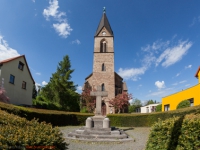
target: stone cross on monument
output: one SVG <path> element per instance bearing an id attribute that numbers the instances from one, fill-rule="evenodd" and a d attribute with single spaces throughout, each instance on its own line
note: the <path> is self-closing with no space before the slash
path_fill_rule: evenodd
<path id="1" fill-rule="evenodd" d="M 101 86 L 97 86 L 97 91 L 91 91 L 90 95 L 92 96 L 96 96 L 96 107 L 95 116 L 97 116 L 102 115 L 101 111 L 102 101 L 102 97 L 104 97 L 108 96 L 108 92 L 107 91 L 103 91 L 101 90 Z"/>

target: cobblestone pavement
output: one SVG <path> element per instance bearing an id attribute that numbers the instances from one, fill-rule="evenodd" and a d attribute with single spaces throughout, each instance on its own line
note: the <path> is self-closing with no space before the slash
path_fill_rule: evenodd
<path id="1" fill-rule="evenodd" d="M 148 127 L 129 127 L 120 127 L 120 129 L 123 129 L 127 134 L 133 138 L 133 140 L 132 141 L 118 142 L 94 142 L 88 141 L 72 140 L 66 139 L 67 144 L 69 144 L 68 147 L 69 150 L 144 150 L 145 148 L 146 142 L 147 142 L 150 131 L 150 128 Z M 68 126 L 64 127 L 60 127 L 60 130 L 63 132 L 64 136 L 64 137 L 70 132 L 74 130 L 79 128 L 79 126 Z"/>

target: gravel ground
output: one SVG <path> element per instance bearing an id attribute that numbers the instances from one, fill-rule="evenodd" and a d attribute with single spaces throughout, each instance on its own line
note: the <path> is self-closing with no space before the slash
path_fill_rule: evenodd
<path id="1" fill-rule="evenodd" d="M 72 140 L 66 139 L 67 144 L 69 144 L 68 147 L 69 150 L 144 150 L 145 148 L 146 143 L 148 139 L 148 136 L 150 132 L 150 128 L 146 127 L 137 127 L 133 128 L 125 127 L 120 127 L 120 129 L 123 129 L 129 136 L 133 138 L 133 140 L 132 141 L 118 142 L 94 142 L 88 141 Z M 79 126 L 68 126 L 64 127 L 60 127 L 60 130 L 63 132 L 64 136 L 64 137 L 70 132 L 79 128 L 81 127 Z"/>

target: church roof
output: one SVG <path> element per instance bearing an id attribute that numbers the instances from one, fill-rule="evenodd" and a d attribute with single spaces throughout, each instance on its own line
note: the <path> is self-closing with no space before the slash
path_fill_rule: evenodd
<path id="1" fill-rule="evenodd" d="M 110 25 L 105 12 L 104 12 L 102 16 L 101 20 L 95 34 L 96 37 L 102 29 L 104 26 L 106 28 L 109 33 L 113 36 L 113 32 Z"/>

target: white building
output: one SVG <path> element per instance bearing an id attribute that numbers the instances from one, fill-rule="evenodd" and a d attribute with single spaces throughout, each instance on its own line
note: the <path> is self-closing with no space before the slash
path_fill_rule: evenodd
<path id="1" fill-rule="evenodd" d="M 150 104 L 146 106 L 140 107 L 141 113 L 149 113 L 157 111 L 156 110 L 156 106 L 160 104 L 159 103 L 157 104 Z"/>
<path id="2" fill-rule="evenodd" d="M 4 60 L 0 61 L 0 86 L 4 87 L 6 91 L 6 96 L 8 96 L 10 100 L 10 103 L 17 105 L 21 104 L 32 105 L 32 94 L 33 86 L 35 83 L 30 71 L 26 60 L 25 55 L 21 55 L 23 56 L 20 56 Z"/>

